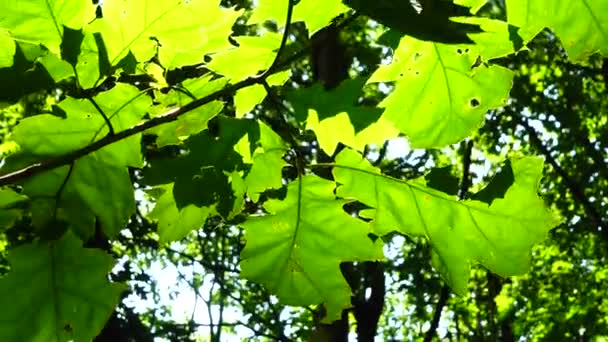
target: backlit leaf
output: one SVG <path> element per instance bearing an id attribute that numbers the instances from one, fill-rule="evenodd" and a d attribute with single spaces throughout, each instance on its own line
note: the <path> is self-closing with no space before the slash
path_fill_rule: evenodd
<path id="1" fill-rule="evenodd" d="M 456 197 L 427 187 L 423 178 L 410 181 L 405 181 L 384 176 L 366 160 L 352 150 L 344 150 L 336 159 L 334 174 L 336 181 L 341 184 L 337 191 L 337 196 L 360 201 L 372 208 L 361 212 L 362 216 L 374 219 L 371 223 L 376 234 L 383 235 L 393 231 L 415 236 L 423 236 L 429 240 L 433 253 L 433 264 L 457 294 L 466 293 L 470 265 L 477 261 L 500 276 L 509 276 L 526 272 L 529 268 L 530 248 L 545 239 L 549 230 L 560 222 L 545 206 L 542 199 L 537 195 L 543 164 L 541 158 L 527 157 L 511 161 L 515 181 L 502 198 L 497 198 L 490 204 L 474 200 L 459 201 Z"/>
<path id="2" fill-rule="evenodd" d="M 254 36 L 244 36 L 234 37 L 234 39 L 240 45 L 231 49 L 213 54 L 211 62 L 208 64 L 208 68 L 214 71 L 229 78 L 232 82 L 236 82 L 265 71 L 272 64 L 281 41 L 281 35 L 269 32 L 260 37 Z M 242 57 L 247 55 L 247 59 Z"/>
<path id="3" fill-rule="evenodd" d="M 333 154 L 339 142 L 357 149 L 362 150 L 366 144 L 382 144 L 384 140 L 396 137 L 398 132 L 391 123 L 383 119 L 379 119 L 382 110 L 374 107 L 357 105 L 364 79 L 357 79 L 344 81 L 337 88 L 327 91 L 319 83 L 307 88 L 299 89 L 289 94 L 288 98 L 294 108 L 297 120 L 306 121 L 306 128 L 314 131 L 321 147 L 329 156 Z"/>
<path id="4" fill-rule="evenodd" d="M 245 179 L 248 195 L 254 201 L 258 201 L 260 193 L 268 189 L 277 189 L 282 187 L 282 168 L 287 164 L 282 158 L 289 147 L 274 131 L 264 124 L 260 122 L 260 147 L 254 152 L 253 159 L 253 164 Z"/>
<path id="5" fill-rule="evenodd" d="M 67 1 L 53 0 L 35 0 L 29 1 L 1 0 L 0 5 L 0 31 L 8 32 L 11 39 L 15 41 L 44 45 L 53 53 L 59 55 L 64 26 L 77 30 L 81 29 L 84 25 L 95 18 L 95 9 L 92 1 L 82 0 Z M 8 45 L 14 52 L 14 42 Z M 1 48 L 5 49 L 4 43 Z"/>
<path id="6" fill-rule="evenodd" d="M 180 240 L 192 231 L 201 228 L 206 220 L 214 211 L 214 207 L 200 207 L 190 204 L 179 209 L 176 204 L 173 195 L 173 184 L 163 187 L 164 193 L 156 200 L 156 204 L 154 208 L 149 214 L 150 218 L 158 221 L 158 232 L 161 243 Z"/>
<path id="7" fill-rule="evenodd" d="M 508 69 L 495 65 L 488 66 L 482 65 L 475 67 L 479 52 L 475 45 L 456 46 L 422 41 L 404 36 L 394 54 L 392 63 L 380 67 L 372 76 L 368 82 L 396 82 L 394 91 L 379 105 L 385 108 L 383 117 L 392 122 L 400 131 L 408 136 L 412 146 L 425 148 L 440 147 L 457 142 L 469 135 L 481 125 L 487 110 L 501 106 L 506 102 L 512 83 L 512 73 Z"/>
<path id="8" fill-rule="evenodd" d="M 284 200 L 270 200 L 263 204 L 269 215 L 249 218 L 244 224 L 246 245 L 241 254 L 241 268 L 243 277 L 263 284 L 285 304 L 303 306 L 323 303 L 327 309 L 326 321 L 332 321 L 338 318 L 343 309 L 350 307 L 351 290 L 340 272 L 340 263 L 346 261 L 381 260 L 383 257 L 382 246 L 379 240 L 374 243 L 367 235 L 370 231 L 366 223 L 347 214 L 342 207 L 347 201 L 336 200 L 333 193 L 334 183 L 309 174 L 291 183 L 288 187 L 287 196 Z"/>
<path id="9" fill-rule="evenodd" d="M 14 208 L 19 204 L 28 200 L 27 196 L 18 193 L 10 189 L 0 189 L 0 231 L 9 227 L 21 216 L 21 210 Z"/>
<path id="10" fill-rule="evenodd" d="M 295 5 L 292 17 L 292 22 L 297 22 L 301 21 L 305 22 L 307 28 L 310 36 L 325 26 L 329 24 L 332 19 L 345 12 L 350 9 L 339 0 L 325 0 L 321 7 L 318 1 L 312 0 L 301 0 Z M 251 24 L 260 23 L 269 20 L 277 22 L 281 28 L 286 20 L 287 6 L 287 2 L 277 4 L 277 1 L 267 0 L 258 1 L 252 16 L 247 23 Z"/>
<path id="11" fill-rule="evenodd" d="M 545 27 L 552 28 L 560 39 L 570 58 L 575 61 L 583 61 L 593 54 L 599 52 L 605 56 L 608 55 L 608 1 L 586 0 L 573 1 L 565 0 L 546 1 L 538 0 L 507 0 L 506 4 L 509 23 L 520 28 L 519 33 L 526 43 L 530 40 Z"/>
<path id="12" fill-rule="evenodd" d="M 99 30 L 103 35 L 106 44 L 111 65 L 115 65 L 130 52 L 141 62 L 149 60 L 154 54 L 158 46 L 160 63 L 169 69 L 185 65 L 201 63 L 205 54 L 223 50 L 230 47 L 227 37 L 230 35 L 232 26 L 241 12 L 219 6 L 220 0 L 190 1 L 168 0 L 135 0 L 131 1 L 113 0 L 105 0 L 103 4 L 103 19 L 96 23 L 95 29 Z"/>
<path id="13" fill-rule="evenodd" d="M 157 135 L 156 144 L 160 147 L 170 145 L 179 144 L 191 135 L 198 133 L 207 128 L 207 124 L 209 120 L 220 113 L 223 108 L 223 103 L 219 101 L 212 101 L 204 105 L 182 115 L 176 120 L 151 129 L 145 132 Z M 211 80 L 212 76 L 210 75 L 194 79 L 190 79 L 183 82 L 181 90 L 172 90 L 165 94 L 159 93 L 156 97 L 157 105 L 152 109 L 153 115 L 162 115 L 176 108 L 181 107 L 194 100 L 208 95 L 219 90 L 226 85 L 228 80 L 225 78 Z"/>
<path id="14" fill-rule="evenodd" d="M 0 279 L 0 304 L 4 309 L 0 311 L 0 341 L 56 342 L 72 341 L 79 342 L 91 341 L 102 329 L 118 301 L 124 286 L 107 282 L 107 275 L 114 263 L 110 256 L 98 250 L 82 248 L 82 242 L 68 232 L 64 237 L 56 241 L 41 241 L 19 247 L 9 252 L 8 260 L 11 266 L 11 271 Z"/>

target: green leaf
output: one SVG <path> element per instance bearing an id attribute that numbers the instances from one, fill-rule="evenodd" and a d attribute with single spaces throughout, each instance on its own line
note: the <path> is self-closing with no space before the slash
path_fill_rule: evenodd
<path id="1" fill-rule="evenodd" d="M 294 9 L 292 16 L 292 22 L 297 22 L 301 21 L 305 22 L 310 37 L 319 30 L 330 23 L 332 19 L 345 12 L 348 11 L 348 7 L 343 4 L 340 0 L 324 0 L 321 6 L 317 0 L 302 0 L 297 3 Z M 253 24 L 260 23 L 271 20 L 279 23 L 279 26 L 283 26 L 286 18 L 287 8 L 287 3 L 278 3 L 272 0 L 261 0 L 256 2 L 256 6 L 251 17 L 248 21 L 248 24 Z"/>
<path id="2" fill-rule="evenodd" d="M 73 166 L 66 166 L 45 172 L 30 178 L 24 182 L 24 193 L 32 198 L 43 197 L 50 201 L 43 205 L 45 216 L 37 218 L 40 223 L 48 222 L 55 214 L 70 223 L 72 228 L 83 238 L 88 238 L 93 233 L 96 219 L 100 222 L 103 232 L 110 238 L 124 227 L 135 208 L 133 190 L 126 166 L 139 167 L 143 166 L 140 143 L 141 135 L 138 134 L 105 147 L 74 162 Z M 58 105 L 66 112 L 66 119 L 48 114 L 37 115 L 23 119 L 14 131 L 12 137 L 21 147 L 21 151 L 8 159 L 5 167 L 10 170 L 32 162 L 55 156 L 59 156 L 85 146 L 96 140 L 103 138 L 108 132 L 107 125 L 92 103 L 83 99 L 67 98 Z M 116 131 L 128 128 L 138 122 L 151 104 L 150 98 L 141 95 L 135 87 L 119 83 L 109 91 L 97 95 L 94 100 L 110 119 Z"/>
<path id="3" fill-rule="evenodd" d="M 276 55 L 276 51 L 280 44 L 282 35 L 268 32 L 263 36 L 244 36 L 232 37 L 238 43 L 238 47 L 216 53 L 212 55 L 212 60 L 208 63 L 207 67 L 211 70 L 227 77 L 233 82 L 237 82 L 251 76 L 254 76 L 268 69 L 272 63 Z"/>
<path id="4" fill-rule="evenodd" d="M 471 15 L 469 8 L 455 4 L 451 1 L 420 1 L 421 6 L 414 6 L 410 0 L 344 0 L 345 3 L 359 12 L 366 15 L 382 24 L 399 31 L 403 34 L 422 40 L 449 43 L 467 43 L 472 42 L 467 34 L 481 31 L 478 25 L 467 23 L 462 23 L 451 21 L 451 17 Z"/>
<path id="5" fill-rule="evenodd" d="M 27 196 L 18 193 L 11 189 L 5 189 L 7 188 L 3 189 L 0 189 L 0 208 L 9 208 L 16 204 L 17 204 L 28 199 Z"/>
<path id="6" fill-rule="evenodd" d="M 508 23 L 520 28 L 519 34 L 526 43 L 539 33 L 545 26 L 552 29 L 560 39 L 571 60 L 580 62 L 585 60 L 590 56 L 598 52 L 608 57 L 608 2 L 604 1 L 588 0 L 573 1 L 563 0 L 548 1 L 538 0 L 506 0 Z"/>
<path id="7" fill-rule="evenodd" d="M 503 105 L 508 97 L 512 82 L 512 73 L 508 69 L 494 65 L 473 67 L 478 61 L 479 51 L 474 44 L 458 46 L 420 41 L 404 36 L 395 52 L 391 64 L 381 66 L 367 82 L 396 82 L 395 89 L 379 106 L 386 108 L 382 116 L 394 123 L 399 130 L 408 136 L 411 146 L 425 148 L 440 147 L 457 142 L 469 135 L 482 124 L 486 111 Z"/>
<path id="8" fill-rule="evenodd" d="M 254 202 L 258 201 L 260 193 L 268 189 L 280 189 L 283 185 L 282 180 L 282 168 L 288 164 L 282 158 L 288 149 L 288 145 L 270 128 L 263 123 L 259 123 L 260 127 L 260 141 L 261 147 L 255 150 L 253 157 L 253 164 L 245 179 L 248 195 Z"/>
<path id="9" fill-rule="evenodd" d="M 114 263 L 110 256 L 98 250 L 82 248 L 82 243 L 73 235 L 68 233 L 58 241 L 41 241 L 19 247 L 9 252 L 8 260 L 11 265 L 11 271 L 0 279 L 0 304 L 4 309 L 0 311 L 0 341 L 56 342 L 71 341 L 80 342 L 91 341 L 101 330 L 118 302 L 121 293 L 125 287 L 119 284 L 108 283 L 107 275 Z"/>
<path id="10" fill-rule="evenodd" d="M 11 38 L 6 30 L 0 28 L 0 45 L 3 49 L 0 49 L 0 68 L 9 67 L 13 65 L 13 57 L 16 51 L 16 47 Z"/>
<path id="11" fill-rule="evenodd" d="M 427 187 L 423 179 L 405 181 L 384 176 L 366 160 L 351 150 L 345 150 L 336 157 L 336 166 L 333 171 L 336 181 L 342 184 L 337 190 L 337 195 L 344 198 L 357 200 L 372 208 L 361 212 L 361 216 L 373 219 L 371 223 L 376 234 L 382 235 L 395 231 L 409 235 L 426 237 L 432 246 L 433 263 L 456 293 L 462 294 L 466 292 L 471 263 L 478 262 L 490 270 L 502 276 L 510 276 L 526 272 L 529 266 L 530 248 L 545 239 L 549 230 L 560 222 L 545 206 L 537 191 L 541 176 L 543 164 L 542 159 L 534 157 L 523 158 L 511 161 L 514 177 L 513 185 L 509 188 L 503 198 L 496 198 L 490 205 L 476 200 L 460 201 L 455 197 Z"/>
<path id="12" fill-rule="evenodd" d="M 162 125 L 147 131 L 147 133 L 153 133 L 158 136 L 156 141 L 157 147 L 163 147 L 169 145 L 175 145 L 179 144 L 185 139 L 192 135 L 197 133 L 207 128 L 207 124 L 209 120 L 219 114 L 223 108 L 223 104 L 219 101 L 212 101 L 185 114 L 180 116 L 176 121 Z"/>
<path id="13" fill-rule="evenodd" d="M 234 201 L 232 208 L 232 210 L 228 213 L 227 218 L 229 221 L 241 213 L 245 204 L 245 195 L 247 191 L 247 185 L 245 181 L 242 177 L 240 172 L 234 171 L 227 175 L 232 189 Z"/>
<path id="14" fill-rule="evenodd" d="M 185 237 L 192 231 L 198 229 L 203 226 L 207 219 L 214 211 L 214 206 L 206 207 L 200 207 L 190 204 L 179 209 L 176 204 L 173 195 L 173 184 L 162 187 L 164 193 L 156 200 L 156 204 L 154 208 L 149 214 L 149 218 L 158 221 L 159 244 L 180 240 Z"/>
<path id="15" fill-rule="evenodd" d="M 343 309 L 350 307 L 351 290 L 340 272 L 340 263 L 348 261 L 383 260 L 382 245 L 380 240 L 373 241 L 368 237 L 369 229 L 368 224 L 347 214 L 342 207 L 347 201 L 335 199 L 333 192 L 335 185 L 331 182 L 309 174 L 289 184 L 286 198 L 282 200 L 268 200 L 264 206 L 269 215 L 249 218 L 244 224 L 246 245 L 241 254 L 241 262 L 242 276 L 253 281 L 263 284 L 285 304 L 303 306 L 323 303 L 327 309 L 326 323 L 337 319 Z"/>
<path id="16" fill-rule="evenodd" d="M 18 205 L 23 202 L 28 200 L 28 197 L 18 193 L 10 189 L 0 189 L 0 230 L 11 227 L 14 223 L 21 215 L 21 210 L 14 208 Z"/>
<path id="17" fill-rule="evenodd" d="M 262 85 L 257 84 L 244 88 L 238 90 L 234 96 L 234 100 L 236 108 L 236 117 L 240 118 L 251 111 L 257 104 L 261 103 L 266 96 L 266 91 Z"/>
<path id="18" fill-rule="evenodd" d="M 67 113 L 65 118 L 47 114 L 37 115 L 23 119 L 14 131 L 12 137 L 21 147 L 21 152 L 41 159 L 53 156 L 59 156 L 85 146 L 108 135 L 108 128 L 105 121 L 92 102 L 85 99 L 75 99 L 69 97 L 59 103 L 59 107 Z M 118 83 L 115 87 L 94 97 L 95 102 L 110 120 L 115 132 L 126 129 L 138 123 L 151 105 L 150 98 L 141 94 L 134 86 Z M 97 158 L 110 165 L 139 167 L 143 165 L 140 145 L 141 135 L 137 134 L 96 151 Z"/>
<path id="19" fill-rule="evenodd" d="M 159 60 L 166 69 L 173 69 L 181 66 L 195 64 L 201 62 L 206 54 L 226 49 L 231 46 L 227 38 L 232 33 L 232 25 L 243 12 L 221 7 L 219 0 L 194 1 L 166 0 L 135 0 L 131 1 L 107 0 L 103 2 L 103 19 L 98 19 L 93 25 L 95 29 L 102 33 L 108 52 L 110 63 L 113 67 L 130 52 L 138 62 L 147 61 L 153 57 L 158 48 Z"/>
<path id="20" fill-rule="evenodd" d="M 292 104 L 296 117 L 300 121 L 306 121 L 306 128 L 314 131 L 321 147 L 327 154 L 332 155 L 339 142 L 351 147 L 362 150 L 366 144 L 381 144 L 386 140 L 397 136 L 398 132 L 389 121 L 379 118 L 381 114 L 381 109 L 357 105 L 365 79 L 360 78 L 343 82 L 336 88 L 327 92 L 321 84 L 316 84 L 311 87 L 299 89 L 289 94 L 288 98 Z"/>
<path id="21" fill-rule="evenodd" d="M 44 67 L 55 83 L 59 82 L 65 79 L 74 75 L 74 71 L 71 65 L 66 61 L 62 59 L 56 55 L 51 53 L 39 58 L 38 62 L 44 66 Z"/>
<path id="22" fill-rule="evenodd" d="M 100 51 L 95 36 L 91 33 L 84 34 L 84 37 L 80 49 L 80 53 L 75 67 L 80 85 L 85 89 L 92 88 L 101 77 L 100 62 Z"/>
<path id="23" fill-rule="evenodd" d="M 95 18 L 95 7 L 91 1 L 85 0 L 77 0 L 68 2 L 55 0 L 33 0 L 25 2 L 10 0 L 0 0 L 0 31 L 6 31 L 13 41 L 24 42 L 32 44 L 41 44 L 45 46 L 53 53 L 59 55 L 63 36 L 64 26 L 77 30 L 81 29 L 84 25 Z M 7 46 L 14 51 L 14 43 L 1 46 Z"/>
<path id="24" fill-rule="evenodd" d="M 193 204 L 198 207 L 209 207 L 215 205 L 219 214 L 227 218 L 233 209 L 235 197 L 230 180 L 230 175 L 234 171 L 245 169 L 242 158 L 234 149 L 234 145 L 244 136 L 250 136 L 254 142 L 258 140 L 259 134 L 258 124 L 253 120 L 228 118 L 220 116 L 215 123 L 213 132 L 206 130 L 185 140 L 184 147 L 189 151 L 176 158 L 150 160 L 149 166 L 145 171 L 146 182 L 150 185 L 174 183 L 173 194 L 177 206 L 180 210 L 189 204 Z"/>
<path id="25" fill-rule="evenodd" d="M 222 102 L 218 101 L 212 101 L 206 104 L 180 116 L 174 121 L 148 130 L 145 132 L 157 135 L 156 143 L 158 147 L 180 144 L 187 138 L 206 129 L 209 120 L 219 114 L 224 107 Z M 154 116 L 165 114 L 171 110 L 184 106 L 195 99 L 203 97 L 220 90 L 227 84 L 228 79 L 222 78 L 212 80 L 213 75 L 208 75 L 200 78 L 185 80 L 182 84 L 179 90 L 172 90 L 166 94 L 158 93 L 155 100 L 158 104 L 151 109 Z"/>
<path id="26" fill-rule="evenodd" d="M 107 163 L 95 153 L 75 161 L 73 167 L 65 166 L 32 177 L 23 183 L 24 193 L 33 198 L 49 199 L 51 201 L 44 204 L 46 217 L 38 217 L 43 222 L 49 222 L 56 212 L 58 218 L 70 223 L 72 229 L 80 235 L 85 240 L 92 236 L 95 229 L 95 222 L 98 220 L 105 235 L 109 237 L 115 236 L 120 230 L 124 228 L 130 217 L 135 211 L 134 193 L 129 174 L 127 168 L 115 166 Z"/>
<path id="27" fill-rule="evenodd" d="M 470 8 L 471 13 L 477 13 L 479 9 L 485 5 L 488 1 L 486 0 L 454 0 L 453 2 L 456 4 L 464 6 Z"/>
<path id="28" fill-rule="evenodd" d="M 237 91 L 234 97 L 234 101 L 236 108 L 236 117 L 240 118 L 253 110 L 255 106 L 261 103 L 267 95 L 263 85 L 255 84 L 254 85 L 237 90 Z M 267 81 L 270 86 L 281 86 L 288 80 L 291 74 L 290 70 L 287 70 L 268 76 Z"/>
<path id="29" fill-rule="evenodd" d="M 494 20 L 486 18 L 475 17 L 456 18 L 454 21 L 462 23 L 469 23 L 479 25 L 483 32 L 471 34 L 468 35 L 476 44 L 473 49 L 468 50 L 477 54 L 484 61 L 496 58 L 504 57 L 513 53 L 521 48 L 521 42 L 517 41 L 513 36 L 513 27 L 506 22 L 499 20 Z M 466 50 L 467 48 L 462 49 Z"/>

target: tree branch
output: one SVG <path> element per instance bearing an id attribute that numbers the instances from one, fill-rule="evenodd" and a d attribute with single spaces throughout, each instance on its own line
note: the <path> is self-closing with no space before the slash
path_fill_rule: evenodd
<path id="1" fill-rule="evenodd" d="M 448 285 L 443 285 L 441 289 L 440 296 L 436 306 L 430 328 L 426 333 L 424 337 L 424 342 L 431 342 L 436 333 L 444 306 L 446 305 L 448 300 L 450 291 Z"/>
<path id="2" fill-rule="evenodd" d="M 101 139 L 81 148 L 68 153 L 39 162 L 30 165 L 15 171 L 0 176 L 0 186 L 9 185 L 45 171 L 69 164 L 80 158 L 111 144 L 160 125 L 177 120 L 182 115 L 220 98 L 231 94 L 240 89 L 256 84 L 262 84 L 268 76 L 304 56 L 310 47 L 309 45 L 303 48 L 286 59 L 282 62 L 278 62 L 279 54 L 281 54 L 288 35 L 286 26 L 283 39 L 275 60 L 269 69 L 261 75 L 247 78 L 201 98 L 193 101 L 179 108 L 173 109 L 162 115 L 153 118 L 112 135 L 108 135 Z M 337 27 L 342 28 L 353 22 L 357 15 L 356 13 L 350 17 L 342 21 Z M 289 0 L 288 17 L 286 22 L 290 22 L 293 8 L 293 0 Z"/>

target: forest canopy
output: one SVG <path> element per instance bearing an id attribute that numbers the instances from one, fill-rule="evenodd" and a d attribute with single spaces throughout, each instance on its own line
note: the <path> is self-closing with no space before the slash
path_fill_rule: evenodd
<path id="1" fill-rule="evenodd" d="M 322 0 L 71 0 L 0 0 L 0 307 L 0 341 L 258 341 L 545 340 L 608 340 L 606 290 L 608 139 L 608 0 Z"/>

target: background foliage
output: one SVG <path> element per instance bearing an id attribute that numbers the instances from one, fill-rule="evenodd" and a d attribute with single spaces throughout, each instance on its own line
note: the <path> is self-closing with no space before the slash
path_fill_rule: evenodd
<path id="1" fill-rule="evenodd" d="M 606 340 L 605 259 L 608 231 L 606 213 L 608 61 L 608 2 L 443 0 L 407 1 L 172 1 L 0 1 L 1 167 L 0 213 L 2 261 L 0 339 L 8 341 L 221 341 L 230 339 L 340 341 L 356 336 L 357 340 Z"/>

